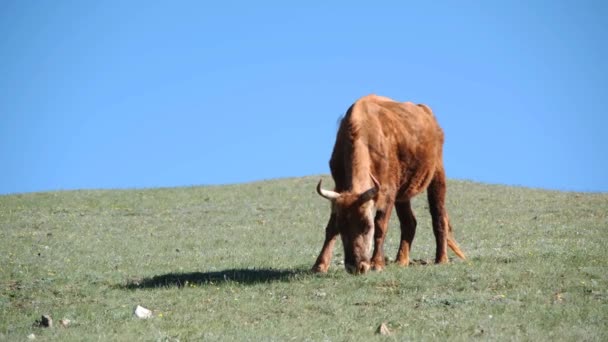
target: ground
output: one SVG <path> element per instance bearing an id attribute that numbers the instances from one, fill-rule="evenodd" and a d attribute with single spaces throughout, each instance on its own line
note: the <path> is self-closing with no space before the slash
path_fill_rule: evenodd
<path id="1" fill-rule="evenodd" d="M 455 259 L 447 265 L 426 264 L 434 258 L 434 240 L 424 194 L 413 202 L 419 225 L 412 252 L 413 264 L 405 269 L 391 264 L 383 271 L 355 277 L 344 272 L 339 242 L 328 275 L 317 275 L 309 272 L 322 243 L 330 206 L 314 190 L 319 177 L 274 180 L 240 185 L 139 190 L 74 191 L 0 196 L 0 340 L 24 340 L 32 333 L 43 340 L 253 340 L 361 340 L 370 338 L 404 340 L 452 339 L 517 340 L 608 340 L 608 253 L 605 247 L 608 225 L 608 194 L 569 193 L 490 185 L 451 180 L 448 185 L 448 208 L 457 239 L 469 259 L 463 263 Z M 392 218 L 386 246 L 386 254 L 393 259 L 397 251 L 399 234 L 396 217 Z M 136 319 L 132 313 L 137 304 L 152 310 L 152 319 Z M 41 328 L 33 324 L 45 313 L 55 321 L 54 328 Z M 375 333 L 384 322 L 391 335 Z M 68 327 L 59 326 L 59 319 L 70 319 Z M 330 187 L 331 179 L 324 175 L 324 182 Z"/>

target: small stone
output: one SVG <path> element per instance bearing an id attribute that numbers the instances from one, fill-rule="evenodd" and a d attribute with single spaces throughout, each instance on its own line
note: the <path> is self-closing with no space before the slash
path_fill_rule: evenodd
<path id="1" fill-rule="evenodd" d="M 317 297 L 322 298 L 327 296 L 326 292 L 320 291 L 316 291 L 315 290 L 314 295 Z"/>
<path id="2" fill-rule="evenodd" d="M 139 318 L 142 319 L 147 319 L 152 317 L 152 311 L 139 305 L 138 304 L 134 311 L 134 315 Z"/>
<path id="3" fill-rule="evenodd" d="M 387 323 L 382 323 L 378 328 L 376 332 L 377 334 L 384 335 L 390 335 L 391 333 L 386 324 Z"/>
<path id="4" fill-rule="evenodd" d="M 61 319 L 59 322 L 60 326 L 64 328 L 66 328 L 71 324 L 71 320 L 67 319 Z"/>
<path id="5" fill-rule="evenodd" d="M 28 340 L 34 340 L 36 339 L 36 335 L 33 333 L 32 333 L 27 336 Z"/>

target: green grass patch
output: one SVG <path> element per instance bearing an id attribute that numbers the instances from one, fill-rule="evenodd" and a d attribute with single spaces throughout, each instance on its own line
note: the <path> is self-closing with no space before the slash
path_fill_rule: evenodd
<path id="1" fill-rule="evenodd" d="M 326 276 L 308 273 L 321 247 L 330 205 L 314 192 L 318 177 L 305 177 L 239 185 L 164 189 L 104 191 L 74 191 L 0 196 L 0 340 L 24 340 L 32 333 L 42 340 L 300 340 L 429 340 L 449 338 L 459 340 L 608 340 L 608 251 L 608 194 L 581 194 L 487 185 L 461 181 L 448 182 L 448 208 L 458 241 L 469 259 L 439 266 L 423 263 L 434 258 L 435 246 L 425 196 L 417 197 L 413 203 L 419 225 L 411 256 L 419 261 L 406 269 L 391 264 L 382 272 L 353 277 L 343 270 L 341 244 L 337 244 L 332 267 Z M 398 248 L 399 232 L 397 219 L 393 216 L 386 246 L 387 255 L 393 259 Z M 153 310 L 153 317 L 142 321 L 132 315 L 136 304 Z M 52 315 L 55 327 L 41 328 L 33 324 L 43 314 Z M 386 336 L 375 334 L 380 323 L 386 323 L 392 335 Z M 68 328 L 58 326 L 59 319 L 71 319 Z"/>

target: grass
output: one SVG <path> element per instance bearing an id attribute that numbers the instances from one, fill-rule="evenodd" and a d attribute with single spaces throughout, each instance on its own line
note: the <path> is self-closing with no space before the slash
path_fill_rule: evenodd
<path id="1" fill-rule="evenodd" d="M 444 340 L 608 340 L 608 274 L 606 245 L 608 234 L 608 194 L 569 193 L 449 181 L 448 207 L 458 241 L 470 259 L 439 266 L 423 264 L 434 257 L 435 247 L 424 195 L 413 201 L 419 226 L 411 257 L 420 261 L 405 269 L 391 264 L 384 272 L 352 277 L 343 270 L 341 245 L 337 244 L 332 267 L 326 276 L 308 273 L 320 249 L 329 210 L 328 202 L 315 194 L 316 177 L 306 177 L 227 186 L 107 191 L 74 191 L 0 196 L 0 340 L 24 340 L 33 332 L 41 340 L 159 340 L 163 341 L 208 340 Z M 393 216 L 386 249 L 388 257 L 395 258 L 399 235 L 397 220 Z M 141 305 L 154 311 L 152 319 L 142 320 L 133 317 L 134 306 Z M 56 322 L 53 328 L 35 327 L 34 322 L 43 314 L 50 314 Z M 386 323 L 392 335 L 386 336 L 375 334 L 380 323 Z M 57 320 L 64 318 L 72 320 L 67 328 L 58 327 Z"/>

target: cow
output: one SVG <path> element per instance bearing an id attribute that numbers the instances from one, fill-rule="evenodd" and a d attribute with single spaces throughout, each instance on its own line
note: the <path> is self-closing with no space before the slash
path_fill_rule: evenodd
<path id="1" fill-rule="evenodd" d="M 372 94 L 359 99 L 349 108 L 341 121 L 329 164 L 335 185 L 334 191 L 323 189 L 321 179 L 316 188 L 318 194 L 331 202 L 331 212 L 325 231 L 325 239 L 320 253 L 313 267 L 313 272 L 325 273 L 328 269 L 337 235 L 340 234 L 344 250 L 344 266 L 350 274 L 364 274 L 370 269 L 380 271 L 385 267 L 384 244 L 393 205 L 400 222 L 401 234 L 400 243 L 395 262 L 406 267 L 410 261 L 410 252 L 415 234 L 417 222 L 411 206 L 411 199 L 426 189 L 436 244 L 435 264 L 448 263 L 447 246 L 461 259 L 466 259 L 453 236 L 453 232 L 445 205 L 446 189 L 446 177 L 442 155 L 444 135 L 431 109 L 427 105 L 408 102 L 399 103 L 389 98 Z M 372 240 L 374 247 L 371 254 Z"/>

